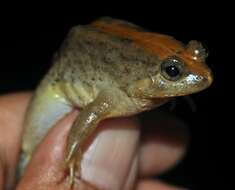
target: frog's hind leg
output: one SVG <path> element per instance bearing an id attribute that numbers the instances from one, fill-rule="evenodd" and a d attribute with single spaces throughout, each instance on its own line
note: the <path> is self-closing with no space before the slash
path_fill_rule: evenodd
<path id="1" fill-rule="evenodd" d="M 18 167 L 17 165 L 16 175 L 16 179 L 19 180 L 23 173 L 31 157 L 31 155 L 29 154 L 24 153 L 26 152 L 21 151 L 19 162 Z"/>

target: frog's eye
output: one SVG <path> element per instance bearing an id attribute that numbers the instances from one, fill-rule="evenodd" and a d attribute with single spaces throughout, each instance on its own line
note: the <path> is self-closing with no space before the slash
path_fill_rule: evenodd
<path id="1" fill-rule="evenodd" d="M 170 58 L 168 58 L 163 61 L 161 65 L 161 74 L 164 75 L 162 76 L 168 80 L 173 81 L 179 80 L 178 79 L 182 76 L 183 70 L 183 66 L 182 62 L 178 59 L 174 57 Z"/>

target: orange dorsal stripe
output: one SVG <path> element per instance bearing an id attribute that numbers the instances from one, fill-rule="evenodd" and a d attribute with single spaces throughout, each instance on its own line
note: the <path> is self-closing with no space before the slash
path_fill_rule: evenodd
<path id="1" fill-rule="evenodd" d="M 174 39 L 173 37 L 166 35 L 144 31 L 140 31 L 135 27 L 116 21 L 107 22 L 100 20 L 99 20 L 89 24 L 92 26 L 104 32 L 109 33 L 115 35 L 119 37 L 126 38 L 133 40 L 136 44 L 144 48 L 148 51 L 156 55 L 161 59 L 164 59 L 170 56 L 176 55 L 182 59 L 187 66 L 195 72 L 202 75 L 208 75 L 208 74 L 204 67 L 205 67 L 204 64 L 200 63 L 201 62 L 196 63 L 192 59 L 192 55 L 189 54 L 185 49 L 182 43 Z"/>
<path id="2" fill-rule="evenodd" d="M 163 59 L 169 56 L 169 55 L 173 55 L 176 51 L 179 51 L 183 49 L 182 44 L 173 38 L 169 36 L 160 34 L 147 32 L 143 31 L 139 31 L 133 27 L 119 23 L 114 21 L 106 23 L 107 22 L 101 21 L 96 21 L 92 23 L 91 22 L 91 26 L 95 26 L 98 29 L 104 32 L 106 32 L 120 37 L 127 38 L 132 40 L 137 44 L 149 51 L 155 54 L 161 58 Z"/>

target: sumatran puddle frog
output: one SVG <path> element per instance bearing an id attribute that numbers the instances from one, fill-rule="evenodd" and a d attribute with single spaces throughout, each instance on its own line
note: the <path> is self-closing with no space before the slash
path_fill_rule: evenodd
<path id="1" fill-rule="evenodd" d="M 72 184 L 77 171 L 79 173 L 82 156 L 81 147 L 83 143 L 92 133 L 96 128 L 100 121 L 109 118 L 133 115 L 148 110 L 152 109 L 166 102 L 173 97 L 188 95 L 202 90 L 208 87 L 213 82 L 212 73 L 205 63 L 207 53 L 200 43 L 196 41 L 191 41 L 186 45 L 176 40 L 170 36 L 146 31 L 140 27 L 128 22 L 105 17 L 97 20 L 85 26 L 80 25 L 72 28 L 61 47 L 55 55 L 53 59 L 53 65 L 37 89 L 28 110 L 25 123 L 25 132 L 23 138 L 21 160 L 18 168 L 21 174 L 29 161 L 36 147 L 54 124 L 67 113 L 76 108 L 81 109 L 80 113 L 73 124 L 68 137 L 65 162 L 70 175 L 68 176 Z"/>

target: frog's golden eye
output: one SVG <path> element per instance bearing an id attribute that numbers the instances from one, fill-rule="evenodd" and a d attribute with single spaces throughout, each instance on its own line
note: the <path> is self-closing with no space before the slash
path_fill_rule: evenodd
<path id="1" fill-rule="evenodd" d="M 162 62 L 161 67 L 161 74 L 164 75 L 162 76 L 168 80 L 173 81 L 179 80 L 178 79 L 182 76 L 183 70 L 183 65 L 181 61 L 175 57 L 171 57 L 166 59 Z"/>

